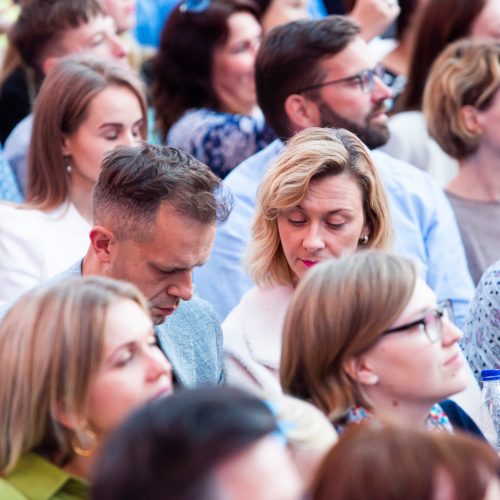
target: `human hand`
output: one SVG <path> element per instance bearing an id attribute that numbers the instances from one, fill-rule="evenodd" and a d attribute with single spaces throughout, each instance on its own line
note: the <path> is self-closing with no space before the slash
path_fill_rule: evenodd
<path id="1" fill-rule="evenodd" d="M 398 0 L 357 0 L 353 9 L 349 14 L 361 25 L 361 36 L 367 41 L 384 32 L 398 16 L 401 10 L 399 5 Z"/>

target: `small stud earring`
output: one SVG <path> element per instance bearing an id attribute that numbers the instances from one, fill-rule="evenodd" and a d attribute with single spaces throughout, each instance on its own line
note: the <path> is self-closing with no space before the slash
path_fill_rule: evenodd
<path id="1" fill-rule="evenodd" d="M 364 245 L 366 245 L 367 244 L 369 239 L 368 235 L 366 235 L 362 236 L 359 240 L 359 244 Z"/>
<path id="2" fill-rule="evenodd" d="M 70 174 L 72 173 L 72 168 L 70 156 L 65 156 L 64 158 L 65 168 L 67 173 Z"/>

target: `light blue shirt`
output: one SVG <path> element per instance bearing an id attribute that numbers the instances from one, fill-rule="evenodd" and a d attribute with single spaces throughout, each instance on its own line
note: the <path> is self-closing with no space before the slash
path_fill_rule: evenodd
<path id="1" fill-rule="evenodd" d="M 24 195 L 27 191 L 27 162 L 33 122 L 33 114 L 30 114 L 18 123 L 9 135 L 5 143 L 4 154 L 6 159 L 11 166 L 19 186 Z"/>
<path id="2" fill-rule="evenodd" d="M 9 164 L 3 157 L 2 150 L 0 146 L 0 201 L 21 202 L 23 201 L 23 197 L 13 172 Z"/>
<path id="3" fill-rule="evenodd" d="M 394 250 L 397 254 L 408 257 L 417 262 L 420 275 L 437 294 L 439 300 L 452 299 L 457 323 L 462 325 L 467 306 L 475 290 L 468 269 L 461 239 L 453 212 L 443 191 L 429 174 L 379 151 L 373 151 L 372 155 L 387 193 L 394 232 Z M 213 304 L 222 321 L 238 303 L 241 297 L 253 284 L 244 271 L 242 260 L 251 236 L 251 227 L 255 209 L 257 188 L 266 171 L 285 146 L 280 140 L 276 140 L 263 150 L 246 160 L 229 174 L 224 182 L 234 196 L 234 206 L 228 221 L 218 228 L 214 246 L 209 262 L 195 271 L 194 278 L 197 294 Z"/>

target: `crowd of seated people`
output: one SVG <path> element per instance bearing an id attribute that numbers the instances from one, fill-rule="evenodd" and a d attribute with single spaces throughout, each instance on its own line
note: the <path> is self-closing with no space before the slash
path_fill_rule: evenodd
<path id="1" fill-rule="evenodd" d="M 495 0 L 160 0 L 0 0 L 0 148 L 0 473 L 0 500 L 44 499 L 301 500 L 345 499 L 492 500 L 500 499 L 500 461 L 493 421 L 486 420 L 480 393 L 482 369 L 500 369 L 500 176 L 498 169 L 498 91 L 500 84 L 500 3 Z M 428 152 L 439 151 L 449 166 L 435 162 Z M 400 143 L 409 144 L 418 156 L 407 155 Z"/>

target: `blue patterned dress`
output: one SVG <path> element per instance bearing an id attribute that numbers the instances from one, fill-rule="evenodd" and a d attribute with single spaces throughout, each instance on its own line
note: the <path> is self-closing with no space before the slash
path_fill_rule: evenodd
<path id="1" fill-rule="evenodd" d="M 170 146 L 178 147 L 188 152 L 207 165 L 216 175 L 223 178 L 242 161 L 264 148 L 275 139 L 275 135 L 266 124 L 263 116 L 260 111 L 253 115 L 237 115 L 202 108 L 189 110 L 172 126 L 168 133 L 166 143 Z"/>
<path id="2" fill-rule="evenodd" d="M 3 158 L 1 148 L 0 151 L 0 201 L 23 202 L 23 197 L 20 190 L 13 172 L 10 166 Z"/>
<path id="3" fill-rule="evenodd" d="M 469 312 L 465 322 L 463 338 L 461 344 L 466 357 L 478 381 L 480 380 L 480 374 L 483 369 L 500 369 L 500 260 L 486 270 L 478 284 L 474 297 L 470 304 Z"/>

